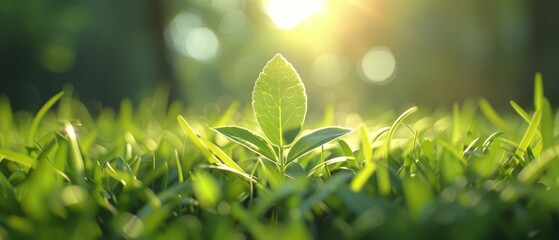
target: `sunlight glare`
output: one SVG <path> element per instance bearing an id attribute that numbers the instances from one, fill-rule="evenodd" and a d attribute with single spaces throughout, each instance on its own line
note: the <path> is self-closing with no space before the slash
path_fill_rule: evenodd
<path id="1" fill-rule="evenodd" d="M 271 19 L 276 27 L 280 29 L 287 30 L 295 28 L 298 25 L 313 14 L 323 11 L 324 7 L 324 0 L 268 0 L 265 5 L 265 9 L 268 15 Z"/>

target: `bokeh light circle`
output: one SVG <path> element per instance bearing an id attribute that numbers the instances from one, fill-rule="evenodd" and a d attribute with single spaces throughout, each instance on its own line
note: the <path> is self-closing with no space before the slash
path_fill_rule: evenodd
<path id="1" fill-rule="evenodd" d="M 219 51 L 219 41 L 217 37 L 213 31 L 209 29 L 204 27 L 195 28 L 190 31 L 186 40 L 186 51 L 188 55 L 198 61 L 203 62 L 207 62 L 213 60 L 217 55 Z"/>
<path id="2" fill-rule="evenodd" d="M 378 84 L 385 84 L 391 81 L 395 74 L 397 65 L 395 57 L 389 49 L 383 46 L 376 46 L 378 47 L 371 48 L 364 56 L 361 62 L 361 69 L 363 74 L 367 81 Z"/>
<path id="3" fill-rule="evenodd" d="M 192 58 L 200 62 L 206 63 L 217 59 L 220 51 L 220 42 L 215 32 L 205 26 L 200 15 L 196 13 L 187 11 L 183 11 L 176 16 L 170 24 L 167 30 L 167 39 L 174 50 L 184 56 Z"/>

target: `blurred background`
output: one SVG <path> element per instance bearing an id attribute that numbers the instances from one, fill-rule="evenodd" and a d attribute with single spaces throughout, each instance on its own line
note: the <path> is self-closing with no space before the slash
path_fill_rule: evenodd
<path id="1" fill-rule="evenodd" d="M 413 1 L 349 0 L 121 0 L 72 1 L 68 0 L 1 0 L 0 7 L 0 93 L 8 96 L 16 109 L 37 110 L 46 100 L 66 86 L 73 86 L 73 94 L 93 109 L 102 106 L 117 107 L 122 98 L 130 98 L 136 103 L 146 97 L 152 96 L 157 86 L 169 86 L 173 99 L 179 99 L 189 106 L 197 107 L 223 98 L 249 104 L 254 83 L 264 65 L 275 53 L 282 53 L 297 69 L 306 86 L 311 108 L 329 103 L 350 104 L 361 111 L 376 105 L 392 108 L 411 103 L 435 107 L 446 106 L 472 98 L 485 97 L 498 107 L 506 107 L 511 98 L 526 106 L 531 104 L 533 79 L 536 72 L 543 73 L 546 93 L 555 108 L 559 103 L 559 33 L 558 2 L 549 0 L 532 1 L 508 0 L 482 1 L 417 0 Z"/>

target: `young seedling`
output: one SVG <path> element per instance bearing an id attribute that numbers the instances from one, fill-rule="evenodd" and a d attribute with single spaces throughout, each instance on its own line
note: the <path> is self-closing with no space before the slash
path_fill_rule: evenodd
<path id="1" fill-rule="evenodd" d="M 216 132 L 256 153 L 262 157 L 275 162 L 282 177 L 288 164 L 317 148 L 327 143 L 350 133 L 352 129 L 331 126 L 318 129 L 298 138 L 304 122 L 307 109 L 307 97 L 303 83 L 293 66 L 281 55 L 277 54 L 267 63 L 257 79 L 252 95 L 252 101 L 253 111 L 259 126 L 264 136 L 248 129 L 236 126 L 229 126 L 213 128 Z"/>

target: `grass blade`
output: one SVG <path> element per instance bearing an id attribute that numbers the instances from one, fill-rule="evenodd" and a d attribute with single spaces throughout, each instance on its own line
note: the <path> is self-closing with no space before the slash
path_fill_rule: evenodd
<path id="1" fill-rule="evenodd" d="M 345 156 L 340 156 L 342 157 L 336 157 L 322 162 L 314 167 L 308 172 L 307 176 L 311 176 L 318 170 L 323 167 L 325 167 L 334 164 L 348 161 L 352 160 Z"/>
<path id="2" fill-rule="evenodd" d="M 453 106 L 453 121 L 452 130 L 451 135 L 452 133 L 451 140 L 453 144 L 454 144 L 458 142 L 459 141 L 461 126 L 461 118 L 459 108 L 459 106 L 456 102 Z"/>
<path id="3" fill-rule="evenodd" d="M 518 180 L 524 183 L 533 183 L 547 168 L 554 160 L 557 160 L 557 152 L 559 152 L 559 146 L 555 146 L 554 148 L 550 148 L 542 152 L 542 154 L 534 160 L 529 163 L 518 175 Z"/>
<path id="4" fill-rule="evenodd" d="M 419 109 L 416 107 L 412 107 L 400 115 L 395 121 L 390 128 L 387 135 L 384 148 L 384 153 L 385 155 L 383 159 L 383 166 L 379 167 L 377 174 L 378 178 L 379 189 L 381 194 L 386 195 L 390 192 L 391 188 L 391 184 L 388 169 L 388 160 L 390 152 L 391 145 L 391 141 L 398 126 L 401 122 L 410 115 Z"/>
<path id="5" fill-rule="evenodd" d="M 237 102 L 232 102 L 226 110 L 215 123 L 215 125 L 219 126 L 224 125 L 226 124 L 228 120 L 230 120 L 233 115 L 235 114 L 239 107 L 239 103 Z"/>
<path id="6" fill-rule="evenodd" d="M 206 138 L 200 137 L 200 139 L 205 146 L 214 154 L 226 165 L 240 172 L 245 173 L 247 173 L 245 171 L 222 150 Z"/>
<path id="7" fill-rule="evenodd" d="M 543 143 L 543 148 L 544 150 L 550 147 L 554 144 L 553 135 L 554 135 L 553 112 L 551 106 L 548 99 L 543 97 L 542 114 L 540 126 L 540 130 Z"/>
<path id="8" fill-rule="evenodd" d="M 177 170 L 178 178 L 178 183 L 181 184 L 184 182 L 184 177 L 183 170 L 181 162 L 179 158 L 178 152 L 175 148 L 174 154 L 175 152 L 174 156 Z"/>
<path id="9" fill-rule="evenodd" d="M 73 127 L 69 122 L 64 122 L 66 132 L 67 132 L 69 140 L 71 150 L 72 160 L 73 158 L 72 165 L 74 169 L 74 175 L 76 183 L 81 185 L 85 185 L 85 170 L 84 163 L 78 143 L 77 138 L 75 131 Z"/>
<path id="10" fill-rule="evenodd" d="M 357 169 L 358 167 L 355 155 L 351 149 L 348 143 L 342 139 L 340 139 L 339 138 L 338 143 L 344 154 L 344 156 L 350 160 L 350 165 L 353 169 Z"/>
<path id="11" fill-rule="evenodd" d="M 15 152 L 11 150 L 3 148 L 0 148 L 0 158 L 2 158 L 10 160 L 14 162 L 22 165 L 26 167 L 30 167 L 34 168 L 37 164 L 37 160 L 29 156 L 22 153 Z"/>
<path id="12" fill-rule="evenodd" d="M 519 105 L 514 101 L 512 100 L 511 99 L 510 103 L 513 108 L 522 118 L 523 119 L 528 123 L 530 123 L 531 119 L 530 115 Z"/>
<path id="13" fill-rule="evenodd" d="M 534 106 L 536 110 L 538 110 L 542 109 L 543 105 L 544 94 L 543 83 L 543 79 L 542 74 L 538 72 L 535 76 L 534 87 Z"/>
<path id="14" fill-rule="evenodd" d="M 219 162 L 206 146 L 202 142 L 191 127 L 182 116 L 178 115 L 177 118 L 179 124 L 183 130 L 191 140 L 202 153 L 205 158 L 211 163 L 217 163 Z"/>
<path id="15" fill-rule="evenodd" d="M 33 142 L 40 123 L 43 118 L 46 114 L 52 107 L 64 94 L 64 92 L 59 92 L 48 100 L 40 109 L 33 120 L 30 129 L 27 141 L 27 146 L 30 146 L 29 147 L 33 146 Z"/>
<path id="16" fill-rule="evenodd" d="M 364 167 L 359 171 L 357 175 L 352 181 L 350 185 L 351 189 L 355 192 L 359 191 L 365 184 L 372 175 L 377 169 L 378 167 L 376 162 L 372 160 L 372 155 L 370 161 L 365 163 Z M 384 133 L 388 131 L 391 128 L 385 127 L 376 131 L 373 137 L 373 143 Z M 371 148 L 371 156 L 372 154 L 372 146 Z M 363 140 L 363 134 L 362 136 L 362 142 Z M 368 144 L 371 145 L 371 143 Z"/>
<path id="17" fill-rule="evenodd" d="M 364 158 L 364 162 L 368 164 L 372 164 L 372 148 L 368 131 L 367 127 L 363 124 L 361 124 L 359 128 L 360 128 L 361 138 L 361 145 L 362 151 Z M 363 162 L 361 162 L 357 164 L 362 167 L 363 163 Z"/>
<path id="18" fill-rule="evenodd" d="M 519 158 L 523 160 L 523 157 L 526 152 L 526 151 L 534 136 L 538 130 L 539 124 L 540 126 L 541 114 L 542 112 L 539 110 L 534 113 L 534 115 L 530 123 L 519 144 L 517 150 L 515 151 L 515 155 L 519 157 Z"/>
<path id="19" fill-rule="evenodd" d="M 496 126 L 499 128 L 504 132 L 511 132 L 511 128 L 509 126 L 497 113 L 486 99 L 482 98 L 479 101 L 479 105 L 481 110 L 486 117 Z"/>

